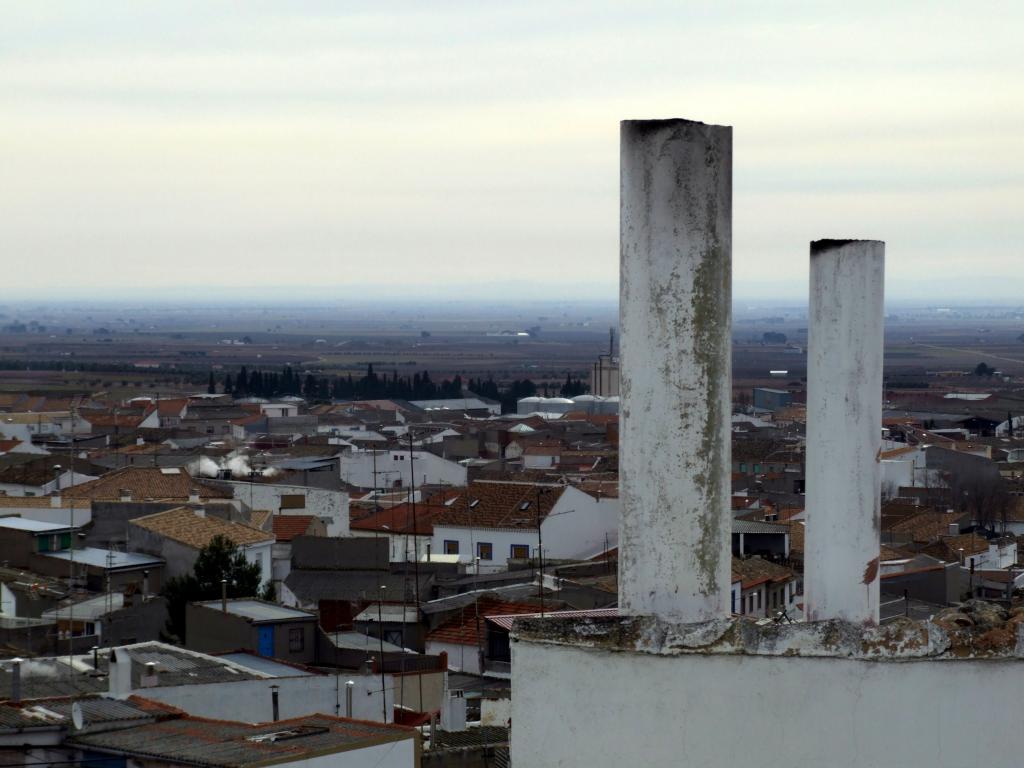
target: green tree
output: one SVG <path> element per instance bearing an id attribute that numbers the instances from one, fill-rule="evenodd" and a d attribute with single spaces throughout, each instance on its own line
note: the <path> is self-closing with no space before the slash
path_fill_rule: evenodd
<path id="1" fill-rule="evenodd" d="M 227 581 L 227 594 L 228 598 L 266 596 L 273 598 L 274 591 L 271 583 L 269 590 L 260 588 L 261 570 L 259 565 L 248 561 L 242 551 L 228 538 L 222 535 L 216 535 L 199 552 L 192 573 L 169 579 L 164 583 L 163 594 L 168 604 L 168 616 L 165 637 L 172 642 L 183 643 L 185 638 L 185 611 L 188 603 L 193 602 L 219 599 L 222 594 L 222 581 Z"/>

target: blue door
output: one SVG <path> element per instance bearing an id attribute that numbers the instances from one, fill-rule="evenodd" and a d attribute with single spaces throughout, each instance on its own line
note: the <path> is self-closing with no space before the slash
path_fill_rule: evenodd
<path id="1" fill-rule="evenodd" d="M 258 654 L 265 657 L 274 657 L 274 634 L 272 625 L 259 627 L 258 646 Z"/>

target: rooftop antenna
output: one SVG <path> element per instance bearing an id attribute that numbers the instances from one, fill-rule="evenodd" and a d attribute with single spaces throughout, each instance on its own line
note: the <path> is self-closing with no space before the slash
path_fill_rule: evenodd
<path id="1" fill-rule="evenodd" d="M 609 357 L 613 356 L 614 350 L 614 327 L 609 327 Z"/>

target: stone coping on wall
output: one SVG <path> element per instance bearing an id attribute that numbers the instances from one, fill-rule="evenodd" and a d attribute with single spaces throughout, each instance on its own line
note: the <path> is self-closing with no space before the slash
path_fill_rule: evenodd
<path id="1" fill-rule="evenodd" d="M 727 618 L 692 624 L 673 623 L 651 616 L 627 616 L 584 618 L 518 618 L 513 625 L 512 641 L 615 652 L 637 653 L 661 656 L 722 655 L 849 659 L 865 661 L 894 661 L 984 659 L 1024 660 L 1024 607 L 1007 610 L 989 602 L 971 601 L 957 608 L 947 609 L 926 622 L 900 618 L 880 626 L 861 626 L 838 620 L 807 623 L 761 624 L 746 618 Z"/>

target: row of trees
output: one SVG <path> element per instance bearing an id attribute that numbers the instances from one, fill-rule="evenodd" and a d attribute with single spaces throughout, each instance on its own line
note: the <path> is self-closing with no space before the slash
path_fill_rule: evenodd
<path id="1" fill-rule="evenodd" d="M 214 372 L 210 371 L 207 390 L 211 394 L 221 390 L 236 397 L 253 396 L 267 398 L 295 395 L 313 401 L 364 399 L 394 399 L 419 400 L 462 397 L 467 392 L 501 402 L 503 412 L 514 411 L 518 399 L 542 393 L 547 396 L 557 393 L 566 398 L 586 393 L 589 388 L 583 381 L 568 374 L 560 389 L 545 383 L 539 388 L 531 379 L 514 380 L 501 387 L 492 377 L 463 380 L 459 375 L 436 383 L 427 371 L 401 377 L 397 372 L 378 374 L 370 363 L 363 377 L 345 376 L 318 376 L 308 372 L 304 375 L 287 366 L 281 371 L 248 370 L 244 365 L 234 376 L 229 372 L 219 383 Z"/>

